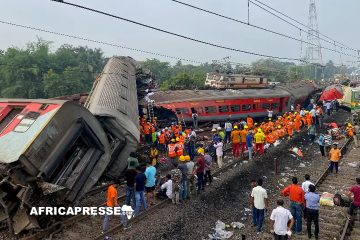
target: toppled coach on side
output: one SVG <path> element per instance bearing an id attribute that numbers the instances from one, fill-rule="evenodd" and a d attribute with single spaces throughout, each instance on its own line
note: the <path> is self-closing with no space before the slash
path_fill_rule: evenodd
<path id="1" fill-rule="evenodd" d="M 72 101 L 53 99 L 0 99 L 0 222 L 6 221 L 11 229 L 17 234 L 24 230 L 47 227 L 51 222 L 46 216 L 33 217 L 29 215 L 31 207 L 69 205 L 81 199 L 94 186 L 101 176 L 105 175 L 117 179 L 126 168 L 128 154 L 136 149 L 139 139 L 138 114 L 138 108 L 134 61 L 128 57 L 113 57 L 108 62 L 103 71 L 97 79 L 84 106 Z"/>

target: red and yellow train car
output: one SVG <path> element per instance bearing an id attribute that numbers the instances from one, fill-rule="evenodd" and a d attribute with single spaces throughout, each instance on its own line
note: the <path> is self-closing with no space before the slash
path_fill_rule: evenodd
<path id="1" fill-rule="evenodd" d="M 248 114 L 252 117 L 266 117 L 269 109 L 275 114 L 281 114 L 289 110 L 291 104 L 303 103 L 317 88 L 312 82 L 302 82 L 262 89 L 256 89 L 226 90 L 222 91 L 218 90 L 188 90 L 166 91 L 158 91 L 149 97 L 151 101 L 154 100 L 155 106 L 163 107 L 171 110 L 176 113 L 179 119 L 183 119 L 188 122 L 192 120 L 191 115 L 196 112 L 198 116 L 199 121 L 224 121 L 228 119 L 235 120 L 247 117 Z"/>

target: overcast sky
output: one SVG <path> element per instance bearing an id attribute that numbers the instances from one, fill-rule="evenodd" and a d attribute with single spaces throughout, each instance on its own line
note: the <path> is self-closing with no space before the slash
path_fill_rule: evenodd
<path id="1" fill-rule="evenodd" d="M 232 62 L 249 63 L 259 58 L 251 55 L 215 48 L 175 37 L 116 19 L 47 0 L 0 0 L 1 12 L 0 21 L 5 21 L 83 37 L 130 47 L 203 62 L 207 62 L 229 56 Z M 195 10 L 175 3 L 169 0 L 68 0 L 71 2 L 84 5 L 147 24 L 181 34 L 229 47 L 270 55 L 293 58 L 299 58 L 301 51 L 301 43 L 280 37 L 240 24 Z M 359 14 L 360 0 L 317 0 L 318 23 L 320 32 L 331 37 L 356 49 L 360 48 Z M 173 60 L 133 51 L 50 34 L 16 27 L 0 23 L 0 49 L 5 49 L 10 46 L 23 47 L 30 41 L 35 41 L 37 37 L 53 42 L 53 50 L 63 44 L 80 45 L 101 48 L 106 56 L 119 55 L 126 55 L 131 56 L 138 60 L 153 58 L 174 62 Z M 185 2 L 241 20 L 247 21 L 247 0 L 180 0 Z M 250 22 L 274 30 L 298 37 L 300 31 L 282 22 L 255 6 L 250 6 Z M 308 23 L 309 0 L 260 0 L 306 24 Z M 340 56 L 326 50 L 322 50 L 324 62 L 330 59 L 337 63 L 341 62 Z M 350 57 L 342 56 L 342 61 L 348 64 L 356 59 Z M 323 45 L 333 49 L 333 45 L 322 43 Z M 304 43 L 302 51 L 304 56 L 306 46 Z M 306 34 L 302 33 L 302 38 L 306 41 Z"/>

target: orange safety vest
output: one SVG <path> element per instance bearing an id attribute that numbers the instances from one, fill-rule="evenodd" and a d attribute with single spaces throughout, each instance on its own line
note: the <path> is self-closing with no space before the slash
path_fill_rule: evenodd
<path id="1" fill-rule="evenodd" d="M 163 133 L 161 134 L 160 134 L 159 138 L 159 142 L 160 144 L 164 144 L 165 142 L 165 134 Z"/>
<path id="2" fill-rule="evenodd" d="M 275 139 L 272 133 L 270 133 L 266 135 L 266 142 L 270 143 L 271 144 L 275 142 Z"/>
<path id="3" fill-rule="evenodd" d="M 179 142 L 183 144 L 184 144 L 185 140 L 184 136 L 182 135 L 180 135 L 179 138 Z"/>
<path id="4" fill-rule="evenodd" d="M 175 151 L 176 145 L 174 143 L 170 143 L 168 146 L 168 156 L 172 158 L 175 157 L 177 156 L 175 155 L 177 155 Z"/>
<path id="5" fill-rule="evenodd" d="M 238 130 L 233 130 L 231 133 L 231 137 L 232 143 L 239 143 L 241 142 L 241 138 L 240 131 Z"/>
<path id="6" fill-rule="evenodd" d="M 300 131 L 301 121 L 297 120 L 294 122 L 294 128 L 298 133 Z"/>
<path id="7" fill-rule="evenodd" d="M 312 118 L 310 114 L 307 114 L 305 117 L 306 122 L 307 126 L 310 126 L 312 122 Z"/>
<path id="8" fill-rule="evenodd" d="M 280 131 L 276 130 L 272 132 L 273 138 L 274 136 L 275 142 L 279 137 L 279 132 Z"/>
<path id="9" fill-rule="evenodd" d="M 155 128 L 154 125 L 150 125 L 150 129 L 151 133 L 154 133 L 155 132 Z"/>
<path id="10" fill-rule="evenodd" d="M 184 145 L 180 142 L 179 141 L 176 145 L 177 150 L 176 151 L 176 155 L 179 156 L 183 155 L 183 151 Z"/>
<path id="11" fill-rule="evenodd" d="M 293 135 L 293 127 L 291 123 L 289 123 L 286 127 L 288 135 L 291 136 Z"/>
<path id="12" fill-rule="evenodd" d="M 144 133 L 145 135 L 150 134 L 150 126 L 147 124 L 145 124 L 144 127 Z"/>
<path id="13" fill-rule="evenodd" d="M 247 124 L 249 128 L 252 128 L 253 124 L 253 119 L 251 117 L 247 117 Z"/>

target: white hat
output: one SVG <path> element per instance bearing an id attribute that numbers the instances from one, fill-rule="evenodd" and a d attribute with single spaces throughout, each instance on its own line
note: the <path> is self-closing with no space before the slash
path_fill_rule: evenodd
<path id="1" fill-rule="evenodd" d="M 216 129 L 214 128 L 210 131 L 215 132 L 216 132 Z"/>
<path id="2" fill-rule="evenodd" d="M 217 127 L 217 130 L 221 130 L 222 128 L 221 127 Z"/>

